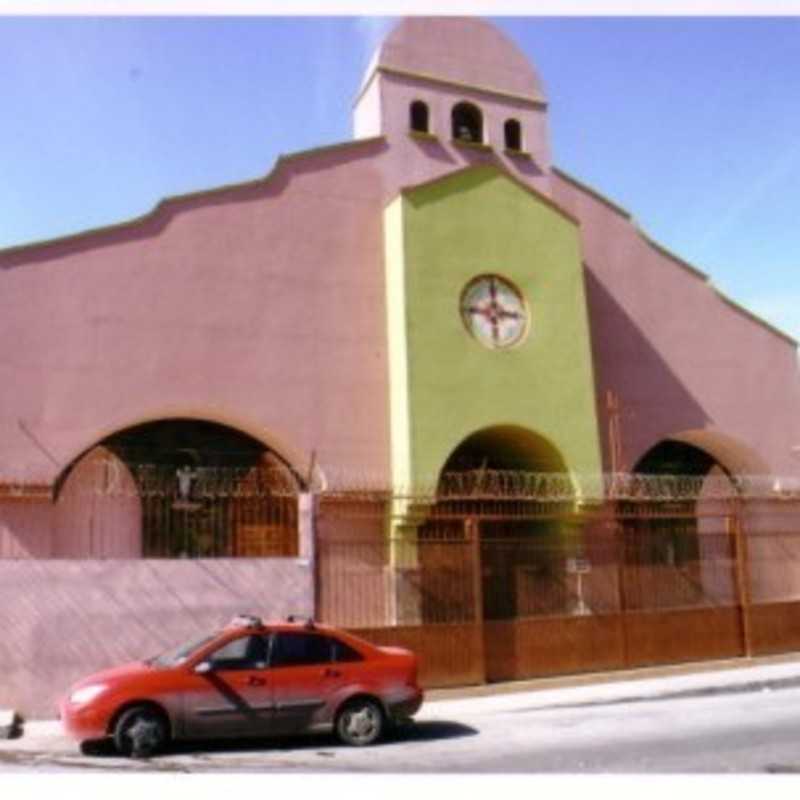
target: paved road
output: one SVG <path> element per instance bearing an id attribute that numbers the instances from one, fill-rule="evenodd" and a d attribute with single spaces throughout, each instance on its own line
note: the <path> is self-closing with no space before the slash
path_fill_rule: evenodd
<path id="1" fill-rule="evenodd" d="M 779 667 L 766 681 L 762 672 L 733 682 L 729 674 L 707 676 L 702 687 L 685 678 L 543 692 L 532 692 L 430 702 L 423 707 L 416 724 L 378 746 L 365 749 L 347 748 L 327 736 L 241 745 L 181 747 L 148 761 L 128 761 L 103 752 L 88 758 L 66 739 L 51 736 L 0 743 L 0 772 L 105 772 L 110 771 L 207 772 L 211 771 L 262 772 L 434 773 L 438 772 L 539 774 L 546 773 L 800 773 L 800 665 Z"/>

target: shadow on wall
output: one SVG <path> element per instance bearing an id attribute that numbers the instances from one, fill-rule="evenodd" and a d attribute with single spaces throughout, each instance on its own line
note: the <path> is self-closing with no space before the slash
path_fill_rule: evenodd
<path id="1" fill-rule="evenodd" d="M 99 670 L 152 656 L 184 641 L 217 631 L 235 615 L 246 611 L 277 620 L 293 613 L 301 617 L 314 616 L 313 573 L 310 563 L 295 559 L 190 559 L 0 560 L 0 583 L 4 590 L 4 602 L 0 606 L 0 662 L 3 666 L 3 679 L 0 683 L 0 708 L 17 708 L 25 718 L 53 717 L 59 697 L 77 680 Z"/>
<path id="2" fill-rule="evenodd" d="M 452 165 L 457 162 L 441 142 L 437 139 L 415 138 L 412 140 L 417 147 L 426 157 Z"/>
<path id="3" fill-rule="evenodd" d="M 619 414 L 625 467 L 631 468 L 633 459 L 639 455 L 650 445 L 674 431 L 705 428 L 712 421 L 699 401 L 685 386 L 645 333 L 595 276 L 588 265 L 584 265 L 584 271 L 597 402 L 597 408 L 605 468 L 610 469 L 609 416 L 606 393 L 611 390 L 620 400 Z"/>
<path id="4" fill-rule="evenodd" d="M 543 171 L 532 158 L 527 159 L 517 159 L 516 164 L 518 171 L 529 178 L 536 177 L 541 177 L 544 173 Z"/>

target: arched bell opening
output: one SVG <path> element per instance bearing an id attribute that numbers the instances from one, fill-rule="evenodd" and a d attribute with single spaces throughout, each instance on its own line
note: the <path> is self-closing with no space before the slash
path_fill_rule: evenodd
<path id="1" fill-rule="evenodd" d="M 462 102 L 453 107 L 451 114 L 452 138 L 456 141 L 469 144 L 480 144 L 484 142 L 483 121 L 483 115 L 478 107 L 470 103 Z"/>
<path id="2" fill-rule="evenodd" d="M 520 152 L 523 150 L 522 133 L 521 123 L 515 119 L 507 119 L 504 124 L 504 141 L 505 149 L 514 152 Z"/>
<path id="3" fill-rule="evenodd" d="M 409 126 L 411 131 L 418 133 L 426 134 L 430 133 L 429 122 L 429 109 L 427 103 L 417 100 L 412 102 L 409 108 Z"/>

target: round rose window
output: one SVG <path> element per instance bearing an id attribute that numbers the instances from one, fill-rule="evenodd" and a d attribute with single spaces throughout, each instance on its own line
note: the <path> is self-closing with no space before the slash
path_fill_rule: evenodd
<path id="1" fill-rule="evenodd" d="M 493 349 L 500 349 L 510 347 L 522 340 L 528 329 L 528 314 L 523 297 L 519 290 L 508 281 L 496 275 L 483 275 L 472 280 L 463 290 L 461 300 L 461 314 L 465 325 L 470 333 L 484 345 Z"/>

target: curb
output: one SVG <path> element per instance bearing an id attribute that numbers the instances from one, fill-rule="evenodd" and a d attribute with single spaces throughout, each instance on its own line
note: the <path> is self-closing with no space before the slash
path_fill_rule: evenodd
<path id="1" fill-rule="evenodd" d="M 500 713 L 609 705 L 616 704 L 697 698 L 749 692 L 769 691 L 800 686 L 800 661 L 795 654 L 792 658 L 759 659 L 759 663 L 720 663 L 702 670 L 683 668 L 637 670 L 611 680 L 603 680 L 598 676 L 584 676 L 582 681 L 576 678 L 569 682 L 562 678 L 505 685 L 493 692 L 457 693 L 452 691 L 426 692 L 426 705 L 439 713 L 459 713 L 468 709 L 473 713 L 488 711 Z"/>
<path id="2" fill-rule="evenodd" d="M 426 690 L 423 708 L 439 713 L 456 713 L 467 704 L 470 709 L 487 709 L 507 711 L 585 707 L 623 703 L 646 702 L 760 691 L 769 691 L 800 686 L 800 653 L 776 656 L 651 667 L 608 673 L 594 673 L 456 688 Z M 65 737 L 61 723 L 58 719 L 24 721 L 15 711 L 0 711 L 0 739 L 21 738 L 53 739 Z"/>
<path id="3" fill-rule="evenodd" d="M 17 738 L 22 734 L 21 727 L 23 721 L 19 714 L 14 710 L 6 709 L 0 709 L 0 739 L 12 739 Z"/>
<path id="4" fill-rule="evenodd" d="M 433 701 L 456 700 L 512 694 L 542 692 L 551 690 L 611 686 L 653 679 L 691 676 L 700 681 L 704 675 L 710 679 L 719 677 L 718 673 L 735 673 L 756 668 L 796 664 L 800 676 L 800 651 L 769 656 L 741 657 L 720 660 L 649 666 L 620 670 L 539 677 L 523 680 L 456 687 L 431 688 L 425 691 L 426 702 Z"/>

